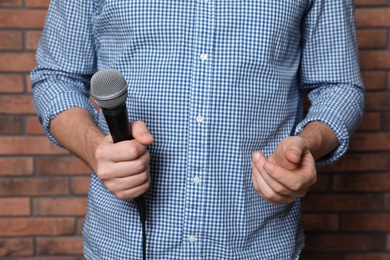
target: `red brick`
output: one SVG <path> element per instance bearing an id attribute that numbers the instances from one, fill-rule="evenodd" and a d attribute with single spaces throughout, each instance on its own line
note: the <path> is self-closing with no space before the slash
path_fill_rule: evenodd
<path id="1" fill-rule="evenodd" d="M 390 234 L 388 234 L 387 236 L 387 240 L 386 243 L 387 241 L 386 246 L 387 251 L 390 251 Z"/>
<path id="2" fill-rule="evenodd" d="M 0 207 L 1 211 L 0 212 L 0 216 L 27 216 L 31 214 L 30 205 L 30 199 L 28 198 L 0 198 Z M 0 245 L 1 247 L 1 242 Z"/>
<path id="3" fill-rule="evenodd" d="M 341 229 L 347 231 L 390 231 L 390 213 L 360 213 L 358 214 L 348 214 L 342 215 L 341 220 Z"/>
<path id="4" fill-rule="evenodd" d="M 33 175 L 34 171 L 34 163 L 32 158 L 28 157 L 12 157 L 10 158 L 0 158 L 0 176 L 29 176 Z"/>
<path id="5" fill-rule="evenodd" d="M 87 198 L 35 198 L 33 201 L 33 211 L 35 216 L 85 216 L 87 209 Z"/>
<path id="6" fill-rule="evenodd" d="M 2 230 L 1 234 L 4 236 L 50 236 L 69 235 L 73 235 L 75 232 L 75 218 L 0 218 L 0 230 Z"/>
<path id="7" fill-rule="evenodd" d="M 23 118 L 18 116 L 0 116 L 0 134 L 10 134 L 19 135 L 23 133 Z"/>
<path id="8" fill-rule="evenodd" d="M 385 201 L 384 205 L 385 203 L 385 209 L 386 211 L 390 211 L 390 194 L 385 194 L 384 197 Z"/>
<path id="9" fill-rule="evenodd" d="M 0 71 L 5 72 L 30 72 L 36 65 L 35 54 L 33 53 L 0 53 Z M 0 16 L 1 18 L 1 14 L 0 12 Z"/>
<path id="10" fill-rule="evenodd" d="M 366 110 L 369 111 L 389 111 L 390 109 L 390 92 L 368 92 L 370 93 L 366 93 Z"/>
<path id="11" fill-rule="evenodd" d="M 301 254 L 299 259 L 302 260 L 345 260 L 343 255 L 341 253 L 337 254 L 333 253 L 323 253 L 325 252 L 317 253 L 307 253 L 304 248 L 302 253 Z"/>
<path id="12" fill-rule="evenodd" d="M 385 242 L 385 236 L 381 234 L 308 234 L 306 237 L 306 245 L 305 245 L 307 252 L 329 252 L 352 251 L 362 252 L 365 251 L 376 251 L 383 250 L 383 246 Z"/>
<path id="13" fill-rule="evenodd" d="M 310 214 L 304 213 L 302 216 L 302 220 L 305 232 L 320 231 L 337 231 L 339 228 L 339 219 L 338 214 Z"/>
<path id="14" fill-rule="evenodd" d="M 36 158 L 37 168 L 37 172 L 41 175 L 90 175 L 91 169 L 83 162 L 79 159 L 75 157 L 48 157 L 44 158 Z"/>
<path id="15" fill-rule="evenodd" d="M 390 156 L 387 154 L 354 154 L 348 153 L 341 159 L 334 164 L 322 167 L 318 167 L 318 170 L 322 172 L 345 172 L 378 171 L 384 171 L 389 169 L 390 160 Z"/>
<path id="16" fill-rule="evenodd" d="M 345 260 L 389 260 L 390 258 L 390 253 L 367 253 L 361 254 L 363 253 L 358 254 L 354 254 L 350 253 L 352 254 L 347 254 Z"/>
<path id="17" fill-rule="evenodd" d="M 0 96 L 0 113 L 7 114 L 36 114 L 35 110 L 31 96 L 30 96 L 9 95 L 5 96 Z"/>
<path id="18" fill-rule="evenodd" d="M 307 213 L 312 212 L 331 212 L 360 211 L 364 211 L 383 210 L 383 200 L 382 195 L 378 194 L 370 195 L 372 194 L 313 194 L 309 193 L 307 196 L 302 199 L 302 206 L 303 210 Z"/>
<path id="19" fill-rule="evenodd" d="M 0 31 L 0 50 L 22 50 L 23 48 L 23 39 L 22 34 L 21 32 L 11 31 Z"/>
<path id="20" fill-rule="evenodd" d="M 360 51 L 360 67 L 363 69 L 390 69 L 390 51 L 386 50 L 380 50 L 378 51 Z"/>
<path id="21" fill-rule="evenodd" d="M 315 184 L 310 187 L 310 192 L 318 192 L 325 191 L 328 189 L 329 183 L 329 177 L 327 174 L 323 174 L 319 173 L 317 176 L 317 180 Z"/>
<path id="22" fill-rule="evenodd" d="M 37 253 L 43 255 L 83 255 L 83 246 L 82 241 L 80 237 L 62 237 L 60 238 L 37 238 Z"/>
<path id="23" fill-rule="evenodd" d="M 387 6 L 388 2 L 388 0 L 355 0 L 354 3 L 357 6 Z"/>
<path id="24" fill-rule="evenodd" d="M 363 119 L 361 123 L 361 124 L 357 130 L 358 131 L 371 131 L 380 130 L 382 121 L 381 120 L 381 114 L 378 112 L 367 112 L 363 115 Z"/>
<path id="25" fill-rule="evenodd" d="M 386 130 L 390 130 L 390 112 L 386 112 L 388 113 L 384 113 L 383 118 L 383 129 Z"/>
<path id="26" fill-rule="evenodd" d="M 31 238 L 0 238 L 0 256 L 32 256 L 34 253 L 34 246 L 33 239 Z"/>
<path id="27" fill-rule="evenodd" d="M 49 6 L 50 0 L 25 0 L 26 7 L 39 8 L 47 8 Z"/>
<path id="28" fill-rule="evenodd" d="M 390 191 L 390 176 L 388 173 L 368 174 L 359 174 L 353 173 L 351 174 L 343 174 L 335 175 L 333 181 L 333 187 L 335 191 Z"/>
<path id="29" fill-rule="evenodd" d="M 390 133 L 382 132 L 378 133 L 357 133 L 352 136 L 350 146 L 350 151 L 381 151 L 390 150 Z"/>
<path id="30" fill-rule="evenodd" d="M 71 190 L 73 194 L 78 195 L 87 195 L 90 181 L 90 177 L 73 177 L 71 180 Z"/>
<path id="31" fill-rule="evenodd" d="M 22 0 L 1 0 L 0 3 L 0 7 L 22 7 L 23 3 Z"/>
<path id="32" fill-rule="evenodd" d="M 386 30 L 358 30 L 357 32 L 357 36 L 358 44 L 359 48 L 386 48 L 388 35 Z"/>
<path id="33" fill-rule="evenodd" d="M 83 226 L 84 226 L 85 218 L 78 218 L 77 221 L 77 234 L 80 235 L 82 234 Z"/>
<path id="34" fill-rule="evenodd" d="M 41 31 L 29 31 L 27 32 L 26 33 L 26 49 L 29 50 L 36 50 L 38 46 L 39 41 L 41 36 Z"/>
<path id="35" fill-rule="evenodd" d="M 14 257 L 10 259 L 6 259 L 9 260 L 78 260 L 83 259 L 85 258 L 75 257 L 69 257 L 63 256 L 65 257 L 54 256 L 56 257 L 50 256 L 52 257 L 30 257 L 16 258 Z"/>
<path id="36" fill-rule="evenodd" d="M 33 196 L 56 195 L 64 195 L 68 194 L 69 189 L 68 184 L 68 180 L 65 178 L 44 178 L 46 179 L 38 178 L 4 178 L 0 180 L 0 196 Z"/>
<path id="37" fill-rule="evenodd" d="M 388 71 L 387 84 L 387 89 L 390 90 L 390 74 Z M 389 38 L 389 48 L 390 46 L 390 36 Z"/>
<path id="38" fill-rule="evenodd" d="M 366 90 L 383 90 L 387 87 L 385 86 L 386 80 L 386 73 L 383 71 L 366 71 L 361 73 L 363 79 L 364 85 Z"/>
<path id="39" fill-rule="evenodd" d="M 41 124 L 36 116 L 31 116 L 26 118 L 26 134 L 31 135 L 43 135 L 45 134 L 43 128 Z"/>
<path id="40" fill-rule="evenodd" d="M 356 26 L 359 28 L 383 28 L 390 27 L 390 8 L 360 8 L 355 10 L 355 14 Z"/>
<path id="41" fill-rule="evenodd" d="M 25 79 L 26 79 L 27 93 L 32 93 L 32 86 L 30 74 L 26 74 Z"/>
<path id="42" fill-rule="evenodd" d="M 0 88 L 0 93 L 22 93 L 24 90 L 24 85 L 23 78 L 21 75 L 17 74 L 0 74 L 0 83 L 1 81 Z"/>
<path id="43" fill-rule="evenodd" d="M 50 142 L 47 138 L 42 136 L 43 137 L 0 137 L 0 155 L 43 155 L 64 154 L 70 154 L 64 149 L 56 146 Z"/>
<path id="44" fill-rule="evenodd" d="M 12 9 L 7 10 L 0 10 L 0 28 L 9 29 L 39 29 L 43 28 L 46 16 L 47 10 L 34 10 Z"/>

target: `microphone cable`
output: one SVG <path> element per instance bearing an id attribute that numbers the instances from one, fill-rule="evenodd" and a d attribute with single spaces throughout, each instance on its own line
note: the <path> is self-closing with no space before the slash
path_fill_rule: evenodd
<path id="1" fill-rule="evenodd" d="M 145 197 L 141 195 L 140 197 L 135 198 L 135 202 L 137 206 L 141 223 L 142 225 L 142 250 L 143 260 L 146 260 L 146 203 L 144 198 Z"/>

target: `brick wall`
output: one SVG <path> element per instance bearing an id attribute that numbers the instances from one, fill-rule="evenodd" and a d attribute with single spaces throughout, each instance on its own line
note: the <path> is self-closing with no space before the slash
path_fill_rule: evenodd
<path id="1" fill-rule="evenodd" d="M 89 169 L 81 162 L 62 149 L 52 146 L 44 135 L 35 114 L 31 99 L 31 90 L 29 72 L 35 65 L 34 53 L 40 36 L 49 0 L 0 0 L 0 256 L 4 259 L 77 260 L 82 256 L 82 245 L 80 235 L 86 210 L 86 198 L 89 179 Z M 361 126 L 351 142 L 350 151 L 342 160 L 332 166 L 320 168 L 318 182 L 303 201 L 303 220 L 307 236 L 306 246 L 302 259 L 345 259 L 349 260 L 378 259 L 390 259 L 390 0 L 355 0 L 362 73 L 367 91 L 367 111 Z"/>

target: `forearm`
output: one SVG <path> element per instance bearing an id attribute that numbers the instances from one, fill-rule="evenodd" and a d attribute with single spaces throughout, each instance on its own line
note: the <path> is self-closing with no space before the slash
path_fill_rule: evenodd
<path id="1" fill-rule="evenodd" d="M 339 145 L 336 135 L 331 128 L 327 125 L 319 121 L 313 121 L 306 125 L 303 129 L 299 136 L 303 138 L 307 145 L 315 160 L 317 160 L 333 151 Z"/>
<path id="2" fill-rule="evenodd" d="M 101 142 L 105 135 L 97 126 L 89 112 L 82 108 L 74 107 L 61 113 L 50 122 L 50 129 L 52 134 L 64 148 L 80 158 L 90 166 L 94 170 L 96 170 L 95 149 Z"/>

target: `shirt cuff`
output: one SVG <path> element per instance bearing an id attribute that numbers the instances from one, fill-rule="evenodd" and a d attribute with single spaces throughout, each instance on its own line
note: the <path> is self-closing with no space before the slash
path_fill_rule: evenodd
<path id="1" fill-rule="evenodd" d="M 83 95 L 79 93 L 75 92 L 62 92 L 59 96 L 53 99 L 41 119 L 43 128 L 50 141 L 61 148 L 63 146 L 55 139 L 50 130 L 50 123 L 52 119 L 53 119 L 62 112 L 69 109 L 74 107 L 78 107 L 86 109 L 92 116 L 97 123 L 98 114 L 97 111 L 92 103 Z"/>
<path id="2" fill-rule="evenodd" d="M 333 115 L 329 115 L 332 113 L 328 111 L 325 118 L 323 114 L 321 115 L 312 115 L 306 118 L 301 122 L 297 126 L 295 130 L 295 135 L 299 135 L 302 131 L 305 126 L 310 122 L 319 121 L 328 125 L 335 133 L 339 143 L 338 147 L 333 151 L 329 154 L 322 157 L 318 160 L 316 162 L 317 165 L 327 165 L 332 163 L 336 161 L 342 157 L 347 151 L 349 146 L 349 136 L 348 131 L 346 127 L 339 123 L 339 119 Z"/>

